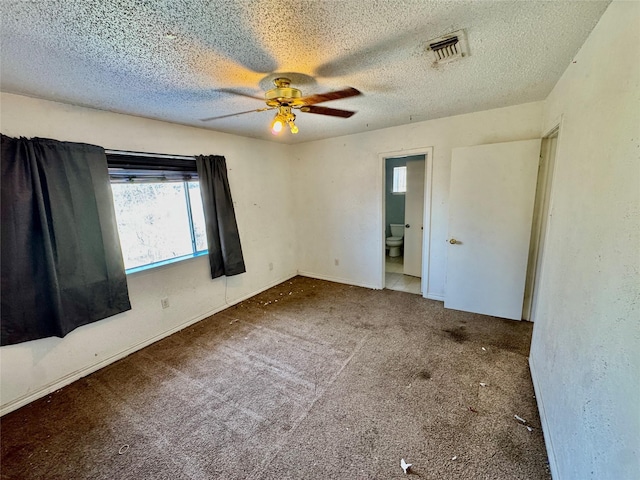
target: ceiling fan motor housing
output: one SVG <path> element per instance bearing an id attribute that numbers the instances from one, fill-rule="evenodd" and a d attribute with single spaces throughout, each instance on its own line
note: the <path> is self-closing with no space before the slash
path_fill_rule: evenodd
<path id="1" fill-rule="evenodd" d="M 277 107 L 282 105 L 295 106 L 305 103 L 299 100 L 302 96 L 301 91 L 290 86 L 290 80 L 286 78 L 276 78 L 274 81 L 276 88 L 270 90 L 265 93 L 266 104 L 272 107 Z"/>

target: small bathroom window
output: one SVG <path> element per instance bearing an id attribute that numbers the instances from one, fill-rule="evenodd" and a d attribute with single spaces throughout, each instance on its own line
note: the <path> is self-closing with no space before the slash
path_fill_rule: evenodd
<path id="1" fill-rule="evenodd" d="M 406 193 L 406 166 L 402 166 L 398 167 L 393 167 L 393 180 L 392 193 L 397 194 L 402 194 Z"/>

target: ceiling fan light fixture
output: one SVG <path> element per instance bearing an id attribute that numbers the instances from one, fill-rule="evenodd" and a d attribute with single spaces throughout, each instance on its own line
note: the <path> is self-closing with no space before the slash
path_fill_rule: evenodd
<path id="1" fill-rule="evenodd" d="M 283 129 L 285 124 L 287 124 L 292 134 L 296 134 L 299 130 L 295 123 L 296 116 L 292 111 L 290 106 L 281 105 L 278 107 L 278 111 L 273 120 L 271 124 L 271 133 L 274 135 L 278 135 Z"/>
<path id="2" fill-rule="evenodd" d="M 284 122 L 282 117 L 278 112 L 274 118 L 274 119 L 271 124 L 271 132 L 273 135 L 277 135 L 282 131 L 284 124 Z"/>

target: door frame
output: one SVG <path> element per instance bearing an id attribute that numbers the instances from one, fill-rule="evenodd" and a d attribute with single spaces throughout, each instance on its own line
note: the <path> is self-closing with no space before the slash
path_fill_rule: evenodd
<path id="1" fill-rule="evenodd" d="M 385 223 L 386 203 L 386 176 L 385 169 L 386 159 L 419 155 L 424 155 L 425 161 L 424 196 L 423 228 L 421 280 L 421 293 L 424 298 L 428 298 L 429 286 L 429 272 L 430 258 L 432 206 L 433 147 L 422 147 L 411 149 L 379 153 L 379 175 L 380 207 L 377 220 L 379 235 L 380 246 L 379 250 L 380 254 L 380 273 L 378 285 L 380 289 L 385 289 L 385 253 L 386 227 Z"/>
<path id="2" fill-rule="evenodd" d="M 549 169 L 547 169 L 545 183 L 545 190 L 542 194 L 543 200 L 548 194 L 548 203 L 539 207 L 546 209 L 546 214 L 540 220 L 539 225 L 534 225 L 535 233 L 532 229 L 532 236 L 536 235 L 536 247 L 534 256 L 530 259 L 530 263 L 527 274 L 527 287 L 529 291 L 525 291 L 525 299 L 528 293 L 529 299 L 528 304 L 523 305 L 523 320 L 530 321 L 535 323 L 535 319 L 539 298 L 539 291 L 542 284 L 545 262 L 545 248 L 548 244 L 548 240 L 551 224 L 551 216 L 553 208 L 554 192 L 554 181 L 558 164 L 557 159 L 560 145 L 563 116 L 559 117 L 552 127 L 548 128 L 542 136 L 542 148 L 547 147 L 550 139 L 556 137 L 555 152 Z M 533 208 L 539 208 L 538 204 Z"/>

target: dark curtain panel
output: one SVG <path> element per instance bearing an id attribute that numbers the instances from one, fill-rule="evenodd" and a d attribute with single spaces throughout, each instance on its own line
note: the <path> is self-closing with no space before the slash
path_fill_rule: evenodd
<path id="1" fill-rule="evenodd" d="M 104 149 L 96 146 L 43 139 L 10 138 L 3 135 L 1 141 L 1 344 L 6 345 L 52 336 L 62 337 L 78 327 L 130 309 L 126 279 L 118 235 Z"/>
<path id="2" fill-rule="evenodd" d="M 227 174 L 226 161 L 223 156 L 196 156 L 196 163 L 201 191 L 205 217 L 210 266 L 212 278 L 216 278 L 223 275 L 230 276 L 246 272 L 240 241 Z"/>

